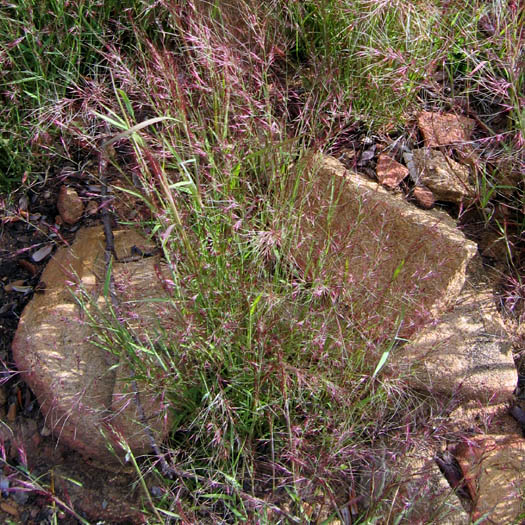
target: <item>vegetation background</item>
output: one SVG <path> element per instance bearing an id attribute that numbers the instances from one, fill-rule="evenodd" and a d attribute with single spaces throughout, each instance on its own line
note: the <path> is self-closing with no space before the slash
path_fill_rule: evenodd
<path id="1" fill-rule="evenodd" d="M 392 467 L 373 489 L 362 473 L 374 471 L 422 442 L 438 445 L 446 430 L 438 422 L 447 409 L 438 399 L 410 390 L 402 377 L 390 377 L 382 359 L 400 343 L 395 333 L 355 303 L 350 307 L 360 326 L 348 322 L 348 309 L 338 303 L 324 284 L 323 267 L 319 267 L 313 282 L 305 282 L 287 257 L 298 219 L 293 202 L 283 197 L 295 163 L 311 148 L 336 155 L 349 150 L 359 152 L 367 142 L 388 145 L 401 139 L 414 146 L 420 143 L 414 117 L 421 109 L 452 112 L 476 119 L 477 127 L 473 140 L 476 198 L 465 208 L 451 210 L 475 240 L 489 231 L 505 248 L 499 264 L 503 305 L 514 315 L 524 317 L 524 151 L 525 137 L 523 4 L 517 1 L 357 0 L 182 1 L 110 0 L 1 0 L 0 5 L 0 175 L 4 228 L 16 219 L 32 223 L 23 206 L 23 195 L 35 202 L 46 191 L 89 172 L 107 138 L 156 116 L 165 118 L 115 143 L 111 179 L 116 205 L 132 198 L 142 203 L 130 223 L 156 240 L 173 273 L 167 305 L 186 320 L 143 351 L 123 343 L 131 338 L 118 337 L 112 350 L 130 355 L 138 378 L 153 382 L 175 406 L 175 431 L 163 451 L 181 475 L 175 480 L 162 478 L 162 491 L 146 505 L 152 521 L 191 523 L 303 523 L 352 517 L 354 524 L 409 520 L 414 502 L 397 503 L 403 476 Z M 158 468 L 155 457 L 137 459 L 137 478 Z M 154 375 L 160 362 L 164 375 Z"/>

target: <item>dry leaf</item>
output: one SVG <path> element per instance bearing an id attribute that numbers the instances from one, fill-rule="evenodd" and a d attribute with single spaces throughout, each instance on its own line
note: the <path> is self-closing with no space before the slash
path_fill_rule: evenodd
<path id="1" fill-rule="evenodd" d="M 34 262 L 39 262 L 46 258 L 51 252 L 54 246 L 50 244 L 42 247 L 34 253 L 33 252 L 32 258 Z"/>
<path id="2" fill-rule="evenodd" d="M 25 284 L 25 280 L 16 280 L 4 286 L 4 290 L 7 292 L 10 292 L 15 291 L 14 288 L 15 287 L 23 286 Z"/>

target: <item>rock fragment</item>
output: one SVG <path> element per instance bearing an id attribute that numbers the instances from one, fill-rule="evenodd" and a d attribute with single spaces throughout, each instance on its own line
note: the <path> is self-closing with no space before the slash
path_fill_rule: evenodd
<path id="1" fill-rule="evenodd" d="M 409 170 L 404 166 L 385 154 L 379 154 L 376 170 L 376 174 L 378 179 L 381 184 L 391 189 L 397 187 L 408 174 Z"/>
<path id="2" fill-rule="evenodd" d="M 414 162 L 418 171 L 419 178 L 418 182 L 423 185 L 427 186 L 435 196 L 437 200 L 459 204 L 463 200 L 473 195 L 474 191 L 473 187 L 469 184 L 469 172 L 467 168 L 447 157 L 440 151 L 425 148 L 412 151 Z"/>
<path id="3" fill-rule="evenodd" d="M 58 210 L 63 221 L 71 225 L 76 223 L 81 217 L 83 213 L 84 206 L 77 192 L 72 188 L 63 185 L 60 190 L 57 203 Z"/>
<path id="4" fill-rule="evenodd" d="M 420 207 L 427 210 L 432 208 L 435 203 L 435 199 L 434 195 L 430 189 L 423 185 L 417 185 L 412 189 L 412 194 L 414 198 Z"/>
<path id="5" fill-rule="evenodd" d="M 418 115 L 417 120 L 418 126 L 423 135 L 426 147 L 436 147 L 455 144 L 460 144 L 470 140 L 470 136 L 475 126 L 475 121 L 469 118 L 463 116 L 459 116 L 451 113 L 445 114 L 434 112 L 423 111 Z"/>

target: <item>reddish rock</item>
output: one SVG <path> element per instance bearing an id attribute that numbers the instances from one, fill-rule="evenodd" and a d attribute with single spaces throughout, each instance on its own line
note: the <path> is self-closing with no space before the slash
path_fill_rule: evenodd
<path id="1" fill-rule="evenodd" d="M 426 187 L 422 185 L 418 185 L 413 188 L 412 194 L 418 204 L 424 209 L 430 209 L 434 206 L 435 202 L 435 198 L 431 190 Z"/>
<path id="2" fill-rule="evenodd" d="M 451 113 L 445 114 L 423 111 L 418 115 L 417 120 L 418 126 L 423 135 L 426 147 L 437 147 L 447 145 L 462 143 L 468 141 L 475 126 L 475 121 L 469 118 L 463 116 L 459 116 Z"/>
<path id="3" fill-rule="evenodd" d="M 392 189 L 398 186 L 401 182 L 408 174 L 409 170 L 404 166 L 385 154 L 380 154 L 377 161 L 376 174 L 379 182 L 385 186 Z"/>
<path id="4" fill-rule="evenodd" d="M 57 205 L 61 218 L 68 224 L 75 224 L 82 216 L 84 208 L 82 201 L 75 190 L 64 185 L 63 185 L 60 190 L 58 198 Z"/>

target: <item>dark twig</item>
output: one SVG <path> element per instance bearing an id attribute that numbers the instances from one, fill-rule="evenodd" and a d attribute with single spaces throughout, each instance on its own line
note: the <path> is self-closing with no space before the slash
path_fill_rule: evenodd
<path id="1" fill-rule="evenodd" d="M 108 144 L 103 145 L 99 154 L 99 174 L 102 186 L 102 219 L 105 238 L 105 265 L 106 273 L 109 273 L 109 293 L 111 304 L 117 314 L 120 308 L 111 271 L 113 259 L 119 261 L 115 251 L 114 242 L 114 237 L 111 224 L 111 216 L 109 207 L 107 167 L 109 159 Z M 143 426 L 151 446 L 161 466 L 161 471 L 164 476 L 172 478 L 174 471 L 170 467 L 162 454 L 151 429 L 147 423 L 147 419 L 140 399 L 138 386 L 136 381 L 132 379 L 131 384 L 134 394 L 134 398 L 139 419 Z M 117 315 L 118 322 L 122 323 L 119 315 Z"/>

